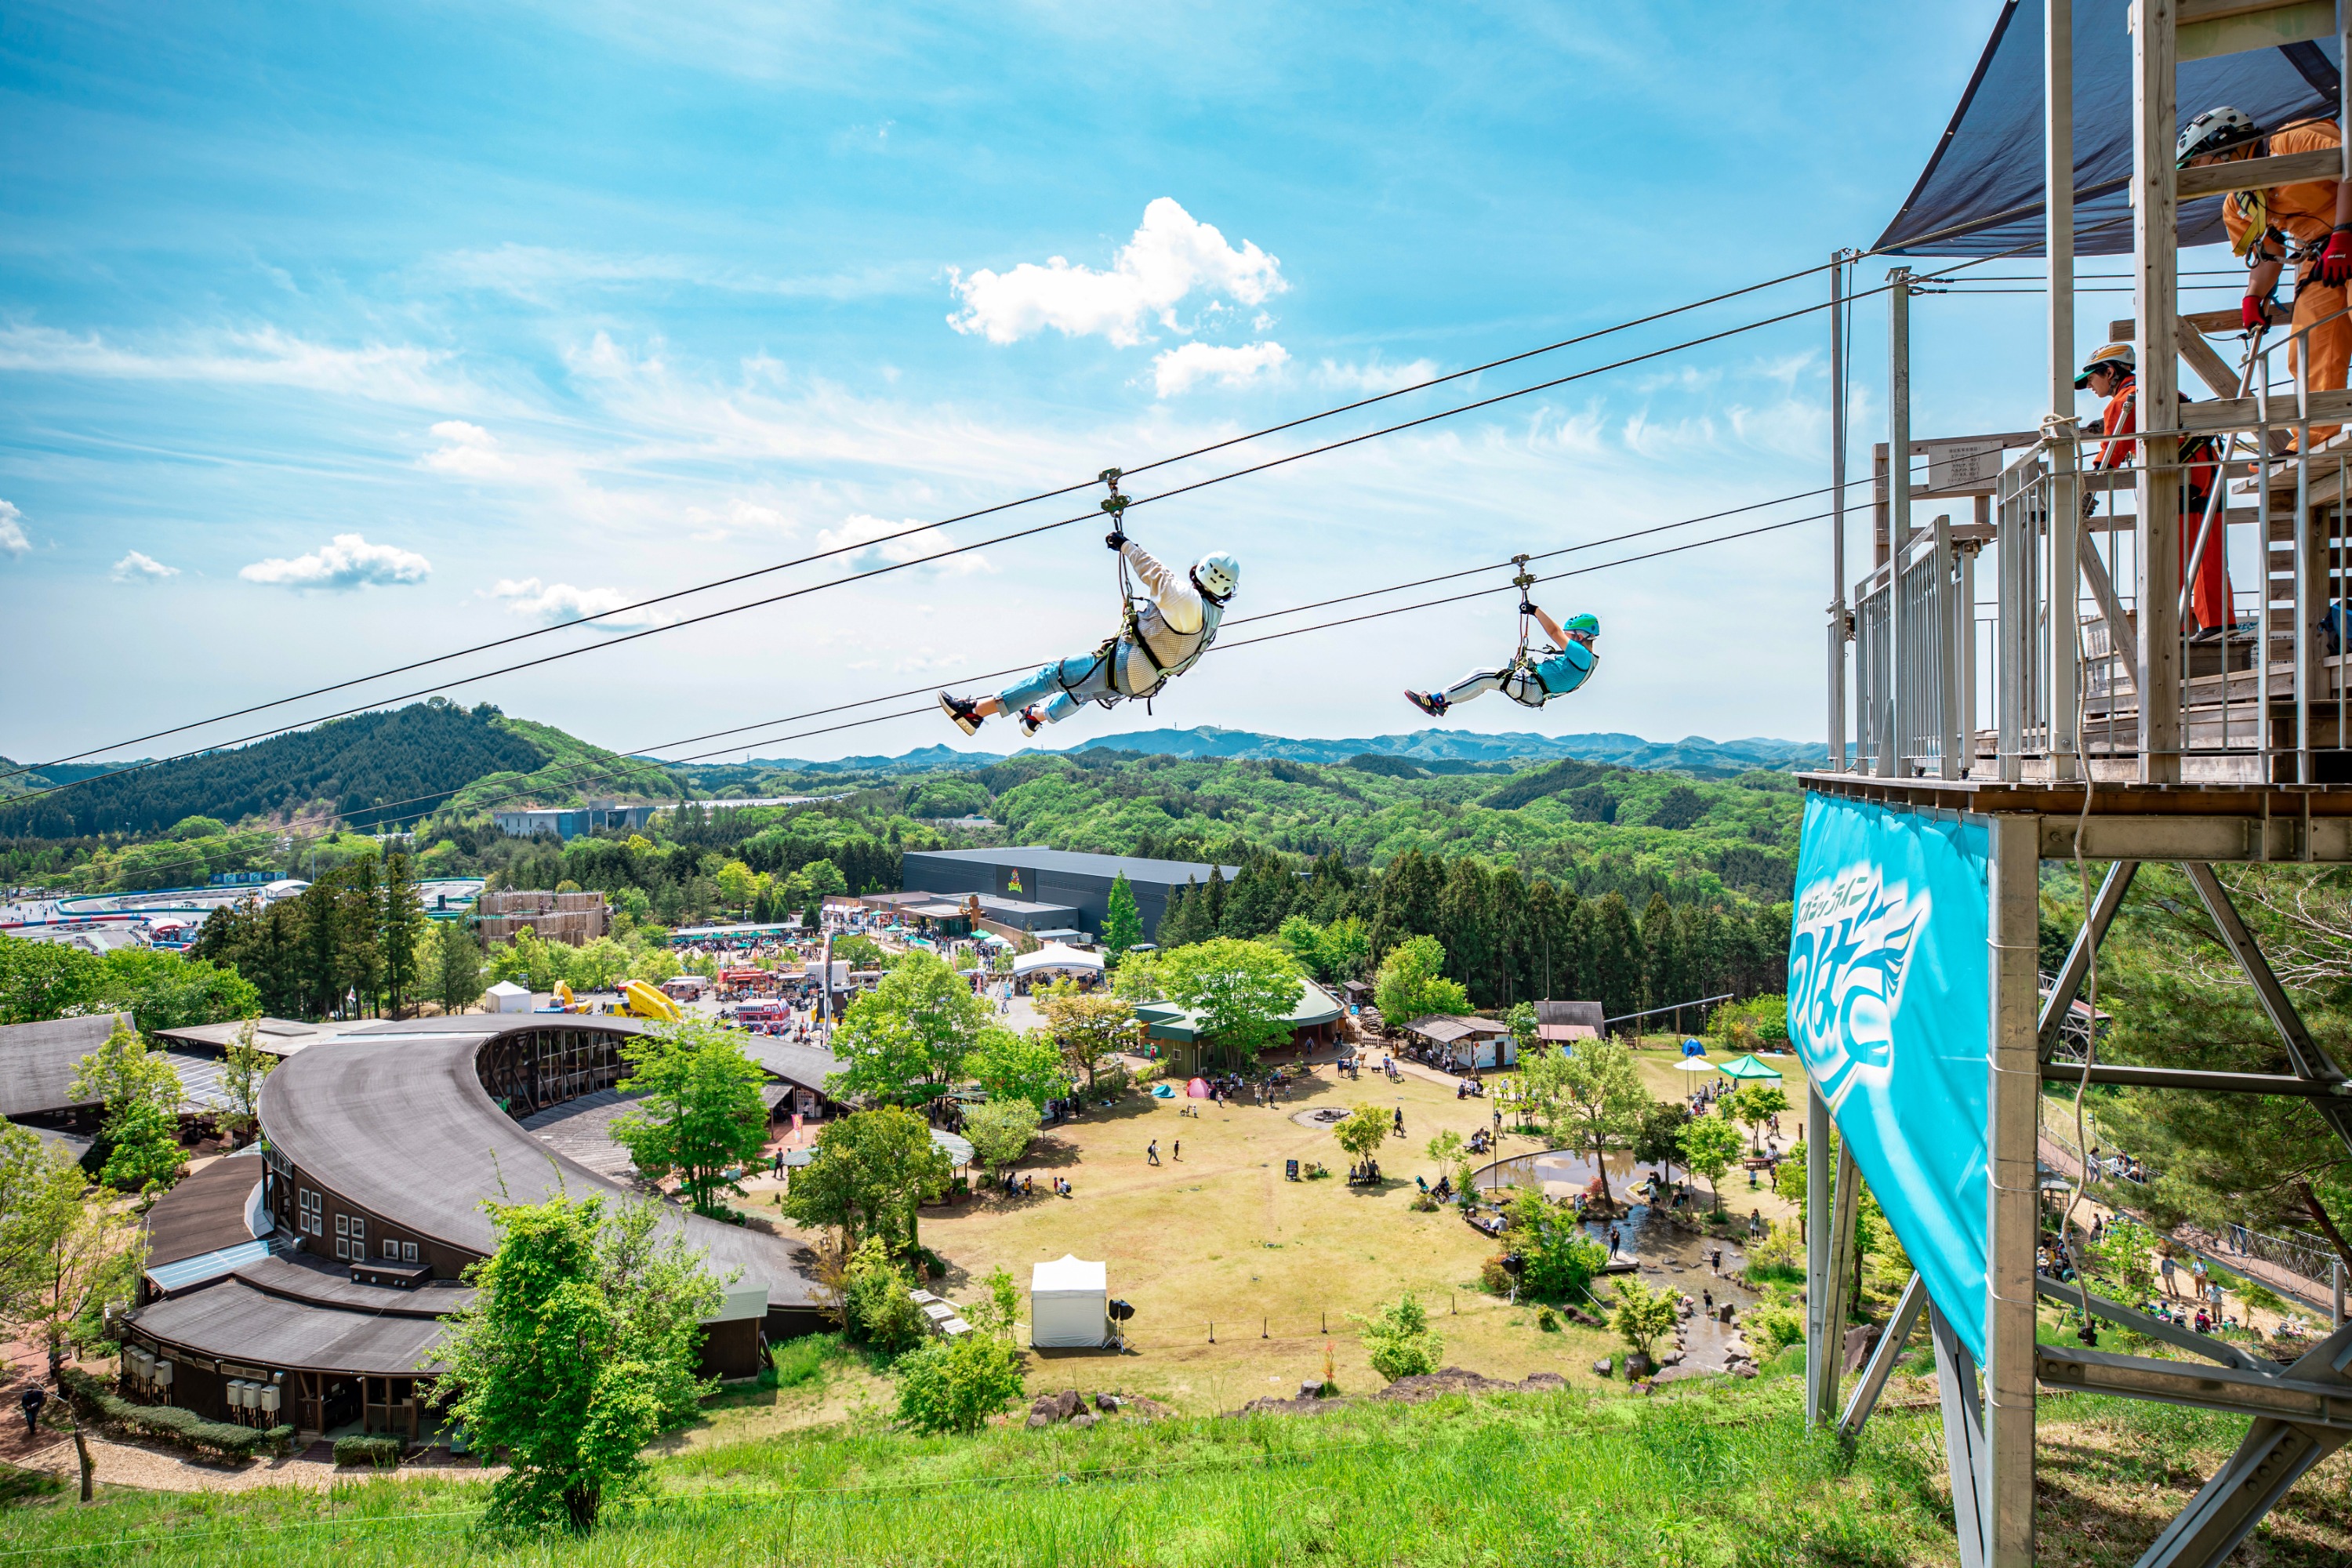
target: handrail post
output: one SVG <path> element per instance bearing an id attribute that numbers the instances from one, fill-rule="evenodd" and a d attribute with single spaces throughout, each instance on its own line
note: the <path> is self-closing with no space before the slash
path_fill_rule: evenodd
<path id="1" fill-rule="evenodd" d="M 2072 0 L 2045 0 L 2045 245 L 2048 268 L 2047 310 L 2051 412 L 2066 422 L 2045 432 L 2053 437 L 2072 431 L 2074 407 L 2074 120 L 2072 54 Z M 2071 438 L 2044 443 L 2050 461 L 2049 701 L 2047 749 L 2054 779 L 2074 778 L 2080 706 L 2078 554 L 2082 516 L 2075 477 L 2075 447 Z"/>
<path id="2" fill-rule="evenodd" d="M 1832 772 L 1846 771 L 1847 702 L 1845 565 L 1845 489 L 1847 456 L 1844 305 L 1845 251 L 1833 252 L 1830 279 L 1832 471 L 1832 595 L 1827 642 L 1829 673 L 1828 763 Z"/>
<path id="3" fill-rule="evenodd" d="M 2133 16 L 2135 169 L 2134 228 L 2137 427 L 2143 431 L 2169 431 L 2179 424 L 2177 196 L 2173 150 L 2177 133 L 2176 0 L 2135 0 Z M 2181 759 L 2181 662 L 2177 606 L 2180 555 L 2181 476 L 2176 458 L 2178 437 L 2165 436 L 2141 441 L 2136 489 L 2138 542 L 2139 779 L 2145 783 L 2179 783 Z"/>
<path id="4" fill-rule="evenodd" d="M 1910 777 L 1910 750 L 1916 728 L 1913 696 L 1917 679 L 1908 658 L 1910 631 L 1904 588 L 1906 548 L 1910 531 L 1910 392 L 1908 313 L 1912 273 L 1906 267 L 1890 268 L 1888 296 L 1890 316 L 1887 466 L 1889 566 L 1889 682 L 1894 701 L 1893 747 L 1895 776 Z"/>

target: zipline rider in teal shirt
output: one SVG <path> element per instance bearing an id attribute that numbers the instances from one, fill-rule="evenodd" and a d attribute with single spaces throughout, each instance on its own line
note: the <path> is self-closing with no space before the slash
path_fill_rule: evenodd
<path id="1" fill-rule="evenodd" d="M 1593 646 L 1601 628 L 1596 616 L 1577 614 L 1564 626 L 1530 602 L 1522 601 L 1520 614 L 1536 619 L 1553 647 L 1540 658 L 1530 657 L 1523 646 L 1518 657 L 1503 668 L 1474 671 L 1443 691 L 1418 692 L 1409 689 L 1403 694 L 1419 710 L 1432 718 L 1442 718 L 1453 705 L 1497 689 L 1526 707 L 1540 708 L 1549 700 L 1578 689 L 1591 678 L 1598 660 Z"/>

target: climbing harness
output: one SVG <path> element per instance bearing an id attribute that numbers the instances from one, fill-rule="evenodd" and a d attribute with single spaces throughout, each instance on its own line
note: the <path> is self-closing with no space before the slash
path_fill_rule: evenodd
<path id="1" fill-rule="evenodd" d="M 1519 705 L 1539 710 L 1549 699 L 1549 692 L 1537 671 L 1529 647 L 1534 627 L 1534 607 L 1528 593 L 1538 579 L 1528 569 L 1529 555 L 1522 552 L 1511 558 L 1518 571 L 1510 582 L 1519 592 L 1517 639 L 1515 654 L 1506 671 L 1502 690 Z M 1531 701 L 1524 694 L 1531 686 L 1538 696 Z"/>
<path id="2" fill-rule="evenodd" d="M 1124 542 L 1123 513 L 1133 502 L 1118 488 L 1123 470 L 1109 467 L 1097 476 L 1110 492 L 1098 505 L 1112 520 L 1113 531 L 1106 539 L 1118 550 L 1118 579 L 1120 599 L 1121 631 L 1108 638 L 1094 651 L 1097 668 L 1108 665 L 1107 690 L 1090 699 L 1108 710 L 1123 700 L 1142 700 L 1150 715 L 1155 696 L 1170 680 L 1188 671 L 1208 649 L 1216 629 L 1213 605 L 1204 605 L 1203 633 L 1195 647 L 1175 664 L 1164 664 L 1144 636 L 1138 617 L 1141 599 L 1131 578 L 1123 548 L 1118 546 Z M 1131 647 L 1140 654 L 1154 673 L 1150 686 L 1139 691 L 1121 690 L 1126 661 L 1118 655 L 1122 643 Z M 1056 677 L 1066 694 L 1075 695 L 1068 681 Z"/>

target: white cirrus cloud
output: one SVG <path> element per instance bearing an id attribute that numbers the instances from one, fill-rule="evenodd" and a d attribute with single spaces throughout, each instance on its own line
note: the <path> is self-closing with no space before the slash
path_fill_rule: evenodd
<path id="1" fill-rule="evenodd" d="M 1153 362 L 1155 394 L 1161 398 L 1180 395 L 1211 378 L 1226 386 L 1239 385 L 1286 363 L 1291 356 L 1279 342 L 1265 342 L 1232 346 L 1223 346 L 1193 342 L 1157 354 Z"/>
<path id="2" fill-rule="evenodd" d="M 820 550 L 834 551 L 872 541 L 869 547 L 848 555 L 847 563 L 854 572 L 871 572 L 886 566 L 931 562 L 930 571 L 959 576 L 994 572 L 998 569 L 978 552 L 944 554 L 954 543 L 944 531 L 910 519 L 896 522 L 867 514 L 853 514 L 837 529 L 820 530 L 816 536 Z M 904 534 L 893 539 L 885 535 Z"/>
<path id="3" fill-rule="evenodd" d="M 421 584 L 431 574 L 430 563 L 422 555 L 390 545 L 371 543 L 359 533 L 340 534 L 317 550 L 297 557 L 267 559 L 241 568 L 239 577 L 255 583 L 301 590 L 350 590 L 371 584 L 391 585 Z"/>
<path id="4" fill-rule="evenodd" d="M 425 468 L 468 477 L 483 477 L 507 471 L 513 466 L 499 449 L 497 438 L 481 426 L 461 420 L 444 420 L 430 426 L 430 433 L 443 441 L 441 447 L 424 455 L 419 463 Z"/>
<path id="5" fill-rule="evenodd" d="M 0 370 L 99 378 L 283 386 L 393 403 L 449 405 L 471 398 L 461 382 L 444 382 L 438 374 L 448 355 L 413 345 L 372 343 L 351 349 L 314 342 L 271 329 L 188 333 L 149 347 L 128 347 L 94 334 L 83 338 L 46 327 L 16 324 L 0 326 Z"/>
<path id="6" fill-rule="evenodd" d="M 113 581 L 164 580 L 180 574 L 180 569 L 162 563 L 135 549 L 130 551 L 111 567 L 110 575 Z"/>
<path id="7" fill-rule="evenodd" d="M 981 334 L 992 342 L 1010 343 L 1051 328 L 1069 336 L 1102 335 L 1118 347 L 1139 343 L 1147 317 L 1176 331 L 1175 307 L 1196 290 L 1253 307 L 1287 288 L 1277 259 L 1247 240 L 1235 249 L 1215 226 L 1196 220 L 1174 199 L 1161 196 L 1148 204 L 1141 224 L 1106 272 L 1052 257 L 1042 266 L 1025 261 L 1003 273 L 983 268 L 966 276 L 952 270 L 950 280 L 963 307 L 948 320 L 958 332 Z"/>
<path id="8" fill-rule="evenodd" d="M 1389 392 L 1430 381 L 1440 373 L 1433 361 L 1418 359 L 1400 364 L 1381 362 L 1377 355 L 1361 363 L 1323 360 L 1313 377 L 1318 384 L 1368 393 Z"/>
<path id="9" fill-rule="evenodd" d="M 22 525 L 22 513 L 16 506 L 5 500 L 0 500 L 0 551 L 9 554 L 19 555 L 28 552 L 32 547 Z"/>
<path id="10" fill-rule="evenodd" d="M 613 615 L 632 601 L 619 590 L 608 587 L 580 587 L 562 583 L 544 583 L 535 576 L 519 580 L 500 580 L 488 592 L 488 596 L 507 600 L 509 612 L 557 625 L 593 616 L 604 617 L 593 623 L 596 629 L 619 630 L 665 625 L 672 618 L 646 608 Z"/>

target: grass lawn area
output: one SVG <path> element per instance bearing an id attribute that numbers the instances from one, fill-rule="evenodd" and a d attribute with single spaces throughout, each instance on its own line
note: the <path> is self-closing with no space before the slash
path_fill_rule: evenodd
<path id="1" fill-rule="evenodd" d="M 1225 1568 L 1318 1562 L 1355 1565 L 1580 1564 L 1681 1568 L 1883 1567 L 1956 1562 L 1932 1387 L 1900 1378 L 1849 1459 L 1835 1440 L 1801 1430 L 1800 1378 L 1784 1375 L 1740 1384 L 1687 1384 L 1645 1400 L 1570 1393 L 1353 1406 L 1319 1417 L 1115 1419 L 1091 1431 L 999 1426 L 972 1438 L 917 1438 L 858 1422 L 658 1459 L 648 1500 L 610 1509 L 594 1536 L 495 1537 L 477 1528 L 487 1487 L 463 1479 L 357 1479 L 325 1493 L 283 1488 L 219 1495 L 106 1490 L 87 1509 L 56 1489 L 0 1488 L 0 1553 L 39 1565 L 271 1563 L 274 1568 L 373 1568 L 379 1564 L 527 1563 L 563 1568 L 725 1564 L 1039 1564 Z M 2126 1568 L 2237 1440 L 2242 1420 L 2100 1398 L 2049 1397 L 2042 1408 L 2038 1526 L 2042 1561 L 2054 1568 Z M 2351 1458 L 2339 1453 L 2297 1486 L 2242 1555 L 2266 1568 L 2335 1568 L 2352 1558 Z"/>

